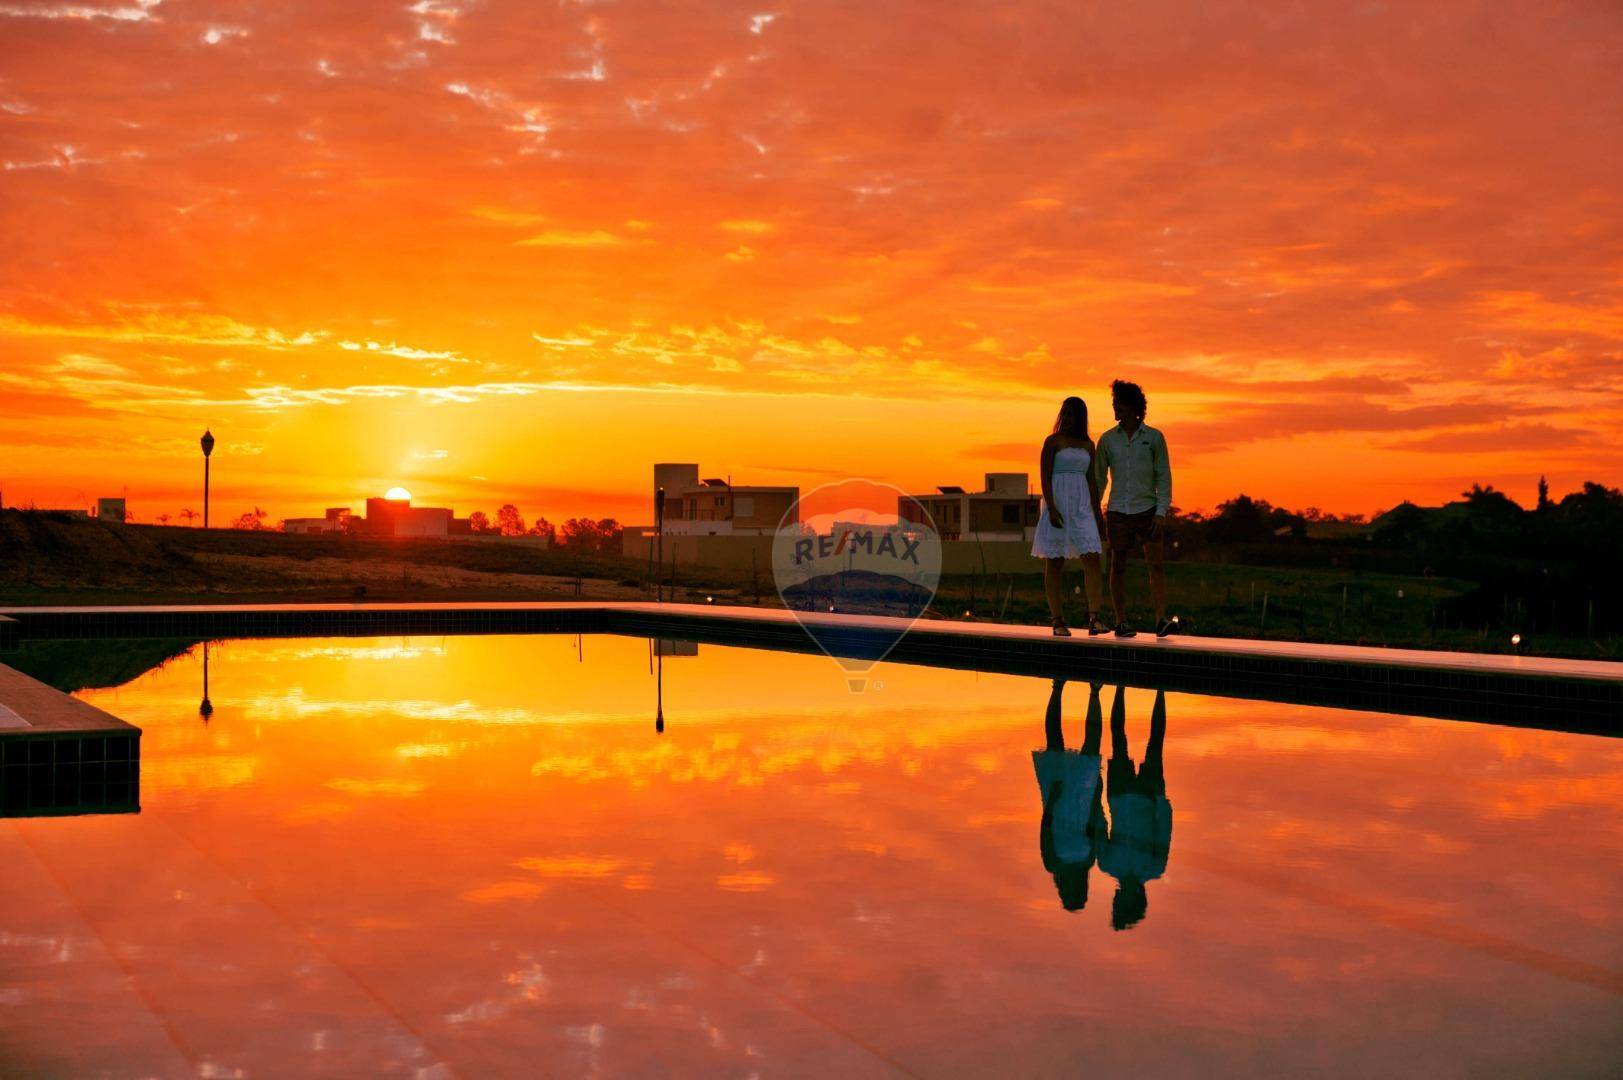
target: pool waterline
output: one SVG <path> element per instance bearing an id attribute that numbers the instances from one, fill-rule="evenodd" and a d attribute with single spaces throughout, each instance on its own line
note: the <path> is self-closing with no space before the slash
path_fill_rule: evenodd
<path id="1" fill-rule="evenodd" d="M 1193 693 L 1504 723 L 1516 726 L 1619 735 L 1623 706 L 1623 665 L 1607 662 L 1314 643 L 1175 635 L 1169 638 L 1053 637 L 1046 628 L 968 620 L 916 619 L 732 605 L 575 601 L 180 605 L 0 608 L 0 649 L 10 640 L 188 637 L 193 640 L 406 634 L 601 633 L 670 638 L 789 651 L 822 651 L 831 656 L 1045 677 L 1096 678 Z"/>
<path id="2" fill-rule="evenodd" d="M 45 1068 L 145 1061 L 156 1071 L 417 1068 L 518 1072 L 542 1054 L 561 1069 L 958 1073 L 1056 1070 L 1079 1061 L 1156 1072 L 1263 1068 L 1602 1071 L 1620 1050 L 1616 795 L 1623 789 L 1623 744 L 1600 738 L 1167 693 L 1163 769 L 1171 835 L 1137 860 L 1144 904 L 1117 909 L 1124 858 L 1103 858 L 1118 808 L 1111 802 L 1117 733 L 1141 780 L 1158 694 L 1128 688 L 1114 725 L 1115 687 L 1064 686 L 1057 709 L 1065 749 L 1088 749 L 1096 714 L 1104 837 L 1091 853 L 1087 805 L 1044 815 L 1052 685 L 1037 680 L 883 664 L 862 696 L 827 659 L 708 646 L 683 657 L 625 637 L 486 637 L 223 642 L 210 647 L 212 715 L 201 717 L 201 648 L 123 686 L 80 695 L 145 729 L 141 817 L 0 823 L 9 918 L 0 945 L 0 1054 Z M 84 1041 L 67 1018 L 93 1001 L 108 1031 Z"/>

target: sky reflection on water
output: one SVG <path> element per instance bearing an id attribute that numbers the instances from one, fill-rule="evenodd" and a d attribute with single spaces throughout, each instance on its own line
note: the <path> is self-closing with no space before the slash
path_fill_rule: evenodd
<path id="1" fill-rule="evenodd" d="M 677 1071 L 731 1075 L 1073 1073 L 1082 1065 L 1149 1072 L 1236 1071 L 1607 1073 L 1623 1051 L 1623 958 L 1618 923 L 1623 744 L 1613 740 L 1105 687 L 1101 688 L 884 665 L 871 692 L 854 696 L 828 659 L 711 647 L 663 661 L 664 734 L 655 735 L 656 693 L 649 642 L 620 638 L 487 637 L 220 643 L 209 648 L 211 716 L 201 719 L 202 648 L 119 688 L 81 696 L 144 728 L 141 815 L 0 822 L 0 1060 L 23 1071 L 160 1075 L 400 1072 L 419 1075 Z M 1161 770 L 1152 761 L 1156 709 L 1165 715 Z"/>

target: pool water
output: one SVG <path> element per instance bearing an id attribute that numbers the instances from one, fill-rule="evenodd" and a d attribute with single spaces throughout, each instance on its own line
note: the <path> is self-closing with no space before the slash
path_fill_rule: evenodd
<path id="1" fill-rule="evenodd" d="M 1155 1075 L 1238 1073 L 1612 1075 L 1623 1053 L 1622 740 L 1114 688 L 882 664 L 858 695 L 841 667 L 822 657 L 608 637 L 528 636 L 223 642 L 207 649 L 211 716 L 201 718 L 202 646 L 120 687 L 79 696 L 143 728 L 140 814 L 0 822 L 0 1073 L 28 1075 L 829 1075 L 1075 1075 L 1087 1068 Z"/>

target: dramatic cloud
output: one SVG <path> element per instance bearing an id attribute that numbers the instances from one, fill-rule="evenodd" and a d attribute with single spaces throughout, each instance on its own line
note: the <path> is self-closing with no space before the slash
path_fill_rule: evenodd
<path id="1" fill-rule="evenodd" d="M 153 499 L 188 484 L 193 462 L 166 456 L 208 422 L 265 448 L 239 474 L 258 494 L 314 505 L 416 477 L 445 498 L 488 490 L 604 492 L 638 516 L 649 462 L 679 455 L 727 469 L 773 460 L 758 482 L 848 471 L 924 488 L 1029 459 L 1063 393 L 1082 393 L 1105 427 L 1111 377 L 1142 381 L 1180 464 L 1179 504 L 1206 507 L 1242 488 L 1277 501 L 1356 509 L 1450 496 L 1465 476 L 1520 491 L 1545 472 L 1558 492 L 1589 478 L 1618 483 L 1623 462 L 1607 437 L 1623 420 L 1623 246 L 1617 177 L 1623 164 L 1623 10 L 1613 3 L 1461 0 L 1370 8 L 1301 3 L 1000 4 L 923 0 L 890 5 L 532 4 L 515 0 L 195 5 L 178 0 L 0 0 L 0 386 L 0 477 L 8 496 L 53 502 L 105 482 Z M 150 441 L 120 455 L 96 429 L 111 417 Z"/>

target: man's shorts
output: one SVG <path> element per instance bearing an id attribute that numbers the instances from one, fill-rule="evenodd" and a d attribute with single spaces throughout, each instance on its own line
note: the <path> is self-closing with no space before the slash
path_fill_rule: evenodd
<path id="1" fill-rule="evenodd" d="M 1114 551 L 1127 551 L 1152 545 L 1159 546 L 1162 541 L 1158 532 L 1155 509 L 1132 514 L 1107 510 L 1106 521 L 1110 547 Z"/>
<path id="2" fill-rule="evenodd" d="M 1165 785 L 1164 770 L 1158 765 L 1152 765 L 1147 759 L 1142 766 L 1136 766 L 1130 758 L 1114 755 L 1108 760 L 1107 775 L 1108 797 L 1115 798 L 1125 795 L 1141 795 L 1153 798 L 1165 796 Z"/>

